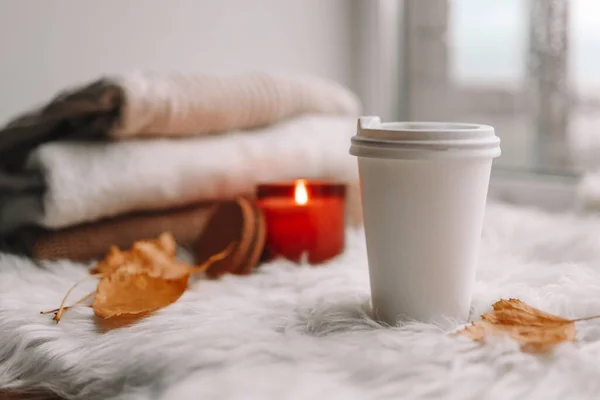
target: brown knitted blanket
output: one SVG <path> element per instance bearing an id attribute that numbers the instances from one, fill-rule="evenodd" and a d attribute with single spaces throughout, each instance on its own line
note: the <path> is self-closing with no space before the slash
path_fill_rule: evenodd
<path id="1" fill-rule="evenodd" d="M 190 249 L 202 231 L 215 203 L 207 202 L 180 208 L 157 212 L 143 212 L 126 215 L 58 230 L 32 229 L 22 229 L 11 237 L 12 247 L 19 248 L 21 252 L 39 260 L 48 260 L 69 259 L 75 261 L 85 262 L 103 258 L 112 245 L 122 248 L 129 248 L 136 241 L 154 238 L 164 232 L 171 232 L 179 245 Z"/>

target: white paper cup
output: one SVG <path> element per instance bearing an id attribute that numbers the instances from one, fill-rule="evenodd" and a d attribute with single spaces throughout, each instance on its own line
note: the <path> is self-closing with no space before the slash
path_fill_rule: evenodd
<path id="1" fill-rule="evenodd" d="M 394 325 L 400 320 L 414 320 L 426 322 L 463 321 L 468 319 L 478 258 L 478 254 L 492 162 L 500 153 L 500 141 L 490 126 L 473 124 L 429 122 L 404 122 L 382 123 L 378 117 L 361 117 L 358 122 L 357 135 L 352 138 L 350 153 L 358 158 L 373 308 L 376 317 L 387 324 Z"/>

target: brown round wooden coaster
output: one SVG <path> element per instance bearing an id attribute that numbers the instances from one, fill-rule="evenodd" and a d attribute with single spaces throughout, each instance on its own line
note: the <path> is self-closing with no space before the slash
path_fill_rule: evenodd
<path id="1" fill-rule="evenodd" d="M 252 202 L 251 204 L 255 227 L 254 232 L 254 236 L 252 245 L 248 247 L 247 253 L 245 259 L 246 261 L 242 268 L 238 273 L 241 274 L 248 274 L 252 272 L 259 262 L 265 246 L 266 238 L 266 224 L 263 213 L 256 203 Z"/>
<path id="2" fill-rule="evenodd" d="M 240 198 L 236 200 L 224 201 L 217 205 L 196 242 L 195 250 L 196 262 L 200 264 L 208 260 L 211 256 L 220 252 L 233 243 L 234 246 L 228 257 L 213 264 L 207 272 L 208 277 L 215 278 L 227 273 L 240 274 L 250 273 L 258 261 L 258 257 L 254 253 L 261 253 L 264 246 L 264 225 L 261 221 L 262 215 L 258 214 L 256 206 L 247 199 Z"/>

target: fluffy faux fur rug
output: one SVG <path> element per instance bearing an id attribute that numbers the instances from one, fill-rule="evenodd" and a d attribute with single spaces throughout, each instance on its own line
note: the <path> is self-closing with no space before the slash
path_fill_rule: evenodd
<path id="1" fill-rule="evenodd" d="M 131 327 L 104 332 L 95 322 L 90 307 L 75 308 L 57 325 L 38 311 L 55 307 L 69 286 L 87 273 L 84 266 L 63 262 L 36 266 L 26 260 L 8 256 L 0 257 L 0 387 L 43 387 L 69 398 L 94 399 L 361 399 L 596 399 L 600 392 L 600 320 L 577 323 L 578 343 L 559 345 L 551 355 L 522 354 L 515 343 L 502 339 L 483 346 L 464 338 L 451 337 L 439 327 L 410 323 L 393 328 L 382 327 L 370 318 L 368 310 L 368 275 L 362 232 L 350 232 L 347 253 L 328 265 L 320 268 L 297 267 L 282 261 L 263 266 L 252 277 L 226 277 L 218 281 L 197 281 L 177 303 Z M 557 215 L 490 205 L 484 233 L 481 266 L 474 296 L 473 315 L 481 315 L 499 298 L 516 297 L 546 311 L 569 317 L 580 317 L 600 313 L 600 220 L 587 217 Z M 72 295 L 75 299 L 93 287 L 93 283 Z"/>

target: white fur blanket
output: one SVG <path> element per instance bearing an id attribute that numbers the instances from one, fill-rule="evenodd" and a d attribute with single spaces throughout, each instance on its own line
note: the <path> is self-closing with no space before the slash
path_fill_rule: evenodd
<path id="1" fill-rule="evenodd" d="M 580 322 L 577 326 L 578 342 L 559 345 L 551 355 L 522 354 L 515 343 L 502 339 L 483 346 L 466 339 L 453 337 L 435 326 L 411 323 L 393 328 L 381 327 L 368 314 L 368 275 L 362 232 L 350 232 L 347 252 L 329 265 L 315 268 L 296 266 L 280 261 L 262 267 L 250 277 L 228 276 L 218 281 L 196 281 L 178 302 L 134 326 L 102 333 L 93 321 L 91 308 L 75 308 L 57 325 L 38 311 L 56 306 L 69 286 L 87 273 L 82 266 L 63 262 L 35 266 L 28 260 L 5 256 L 0 259 L 0 387 L 40 385 L 70 398 L 93 399 L 346 399 L 597 399 L 600 392 L 600 321 Z M 489 206 L 473 305 L 474 316 L 486 311 L 499 298 L 516 297 L 546 311 L 568 317 L 580 317 L 600 313 L 600 219 L 549 214 L 500 206 Z M 86 293 L 90 286 L 79 289 L 72 297 Z"/>

